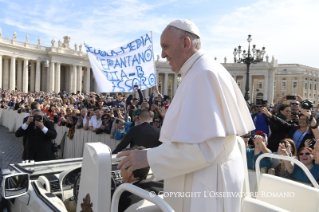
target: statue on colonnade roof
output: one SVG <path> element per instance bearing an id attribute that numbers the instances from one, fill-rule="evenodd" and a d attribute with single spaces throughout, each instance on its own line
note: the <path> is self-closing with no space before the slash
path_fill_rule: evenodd
<path id="1" fill-rule="evenodd" d="M 70 49 L 69 45 L 70 39 L 70 37 L 68 36 L 64 36 L 63 39 L 64 37 L 63 48 L 67 48 Z"/>

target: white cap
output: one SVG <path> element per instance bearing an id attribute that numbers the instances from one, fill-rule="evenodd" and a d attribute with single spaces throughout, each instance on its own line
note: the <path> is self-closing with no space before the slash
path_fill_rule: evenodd
<path id="1" fill-rule="evenodd" d="M 179 29 L 189 32 L 198 36 L 199 38 L 200 36 L 199 30 L 198 28 L 191 20 L 187 19 L 178 19 L 174 21 L 173 21 L 167 25 L 169 26 L 173 26 Z"/>

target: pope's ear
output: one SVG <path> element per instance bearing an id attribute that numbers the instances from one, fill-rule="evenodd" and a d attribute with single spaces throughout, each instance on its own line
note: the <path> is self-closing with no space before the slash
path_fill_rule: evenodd
<path id="1" fill-rule="evenodd" d="M 189 37 L 185 36 L 183 39 L 183 47 L 186 52 L 191 48 L 192 43 Z"/>

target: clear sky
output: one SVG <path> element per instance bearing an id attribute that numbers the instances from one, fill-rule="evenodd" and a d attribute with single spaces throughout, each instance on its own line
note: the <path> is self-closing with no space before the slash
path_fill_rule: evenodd
<path id="1" fill-rule="evenodd" d="M 70 45 L 74 49 L 74 43 L 78 44 L 85 42 L 92 46 L 105 50 L 114 48 L 125 44 L 149 31 L 153 31 L 154 51 L 156 56 L 161 53 L 160 42 L 160 35 L 167 24 L 176 19 L 191 19 L 199 28 L 201 34 L 202 48 L 211 55 L 212 59 L 216 57 L 219 62 L 223 62 L 223 58 L 227 56 L 227 62 L 233 62 L 233 49 L 240 44 L 242 48 L 247 49 L 247 35 L 251 33 L 253 41 L 260 49 L 264 45 L 270 58 L 274 55 L 279 64 L 290 63 L 296 63 L 319 68 L 319 0 L 313 0 L 186 0 L 156 1 L 144 0 L 117 0 L 113 1 L 107 0 L 100 1 L 92 0 L 88 1 L 80 0 L 40 0 L 34 1 L 16 0 L 12 1 L 0 0 L 0 26 L 4 37 L 12 38 L 13 32 L 17 31 L 17 40 L 24 41 L 27 34 L 30 38 L 29 42 L 35 44 L 40 36 L 42 45 L 51 46 L 51 39 L 63 41 L 63 36 L 67 35 L 71 37 Z"/>

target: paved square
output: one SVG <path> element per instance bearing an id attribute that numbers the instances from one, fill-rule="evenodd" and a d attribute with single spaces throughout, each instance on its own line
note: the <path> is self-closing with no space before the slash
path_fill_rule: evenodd
<path id="1" fill-rule="evenodd" d="M 20 163 L 22 160 L 22 154 L 23 150 L 22 145 L 22 137 L 19 138 L 15 137 L 14 133 L 8 131 L 8 129 L 2 126 L 0 126 L 0 150 L 2 153 L 2 168 L 4 169 L 8 168 L 9 164 L 14 163 Z"/>

